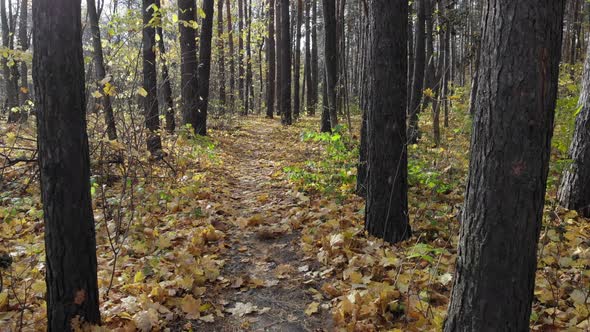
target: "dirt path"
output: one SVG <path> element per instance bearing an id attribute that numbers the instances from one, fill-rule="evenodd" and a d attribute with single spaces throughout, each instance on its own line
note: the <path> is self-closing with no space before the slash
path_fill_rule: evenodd
<path id="1" fill-rule="evenodd" d="M 285 135 L 284 130 L 277 121 L 256 119 L 247 121 L 230 136 L 216 137 L 220 143 L 218 147 L 224 154 L 224 177 L 228 187 L 221 189 L 228 194 L 225 215 L 218 227 L 225 231 L 227 249 L 222 258 L 225 262 L 218 302 L 225 310 L 225 316 L 209 324 L 201 322 L 196 323 L 197 330 L 212 331 L 330 331 L 332 327 L 329 310 L 319 307 L 317 313 L 310 315 L 304 313 L 309 305 L 322 299 L 319 292 L 321 281 L 316 260 L 305 260 L 299 248 L 300 234 L 297 230 L 298 216 L 309 204 L 309 200 L 304 196 L 292 190 L 280 173 L 283 167 L 303 158 L 309 157 L 309 152 L 301 150 L 285 139 L 298 139 L 296 135 Z"/>

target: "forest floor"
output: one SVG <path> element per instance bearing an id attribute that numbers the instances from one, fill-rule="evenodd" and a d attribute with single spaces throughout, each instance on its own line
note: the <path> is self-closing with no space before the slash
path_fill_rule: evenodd
<path id="1" fill-rule="evenodd" d="M 353 118 L 354 130 L 339 129 L 332 135 L 317 133 L 318 117 L 304 118 L 291 127 L 280 126 L 280 121 L 253 116 L 214 126 L 208 138 L 162 134 L 167 157 L 161 162 L 150 160 L 141 147 L 94 139 L 101 123 L 90 119 L 92 191 L 97 232 L 98 277 L 103 325 L 105 331 L 372 331 L 439 331 L 443 324 L 451 289 L 468 159 L 470 121 L 462 106 L 451 113 L 450 128 L 443 128 L 443 144 L 435 148 L 430 135 L 431 127 L 425 116 L 421 123 L 424 133 L 420 144 L 409 146 L 410 215 L 414 234 L 410 240 L 394 246 L 366 235 L 363 229 L 364 201 L 354 194 L 358 139 L 358 117 Z M 0 254 L 9 253 L 14 262 L 2 272 L 4 290 L 0 292 L 0 331 L 28 331 L 45 330 L 43 223 L 35 163 L 20 162 L 0 171 Z M 560 172 L 556 159 L 552 164 L 542 233 L 531 328 L 540 331 L 589 329 L 590 309 L 590 223 L 573 212 L 557 208 L 554 198 Z M 35 147 L 33 126 L 0 127 L 0 152 L 17 159 Z M 104 163 L 114 155 L 124 155 L 124 164 Z"/>

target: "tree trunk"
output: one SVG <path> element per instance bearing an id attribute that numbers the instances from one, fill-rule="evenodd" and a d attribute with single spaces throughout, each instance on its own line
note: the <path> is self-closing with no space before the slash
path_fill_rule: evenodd
<path id="1" fill-rule="evenodd" d="M 281 58 L 280 69 L 281 74 L 280 75 L 281 86 L 280 93 L 280 107 L 281 117 L 283 125 L 292 125 L 291 102 L 291 61 L 290 28 L 289 24 L 290 20 L 289 5 L 289 0 L 280 0 L 281 32 L 281 39 L 280 37 L 281 49 L 280 54 Z"/>
<path id="2" fill-rule="evenodd" d="M 238 0 L 238 92 L 240 103 L 240 107 L 245 107 L 245 100 L 246 96 L 245 91 L 245 79 L 244 56 L 244 41 L 243 37 L 244 21 L 244 15 L 243 0 Z M 243 115 L 247 114 L 247 110 L 243 109 L 242 112 Z"/>
<path id="3" fill-rule="evenodd" d="M 312 85 L 311 87 L 313 96 L 312 103 L 312 112 L 314 115 L 317 108 L 319 98 L 319 92 L 318 87 L 320 79 L 319 67 L 319 63 L 317 29 L 318 20 L 317 5 L 317 0 L 310 0 L 312 3 L 312 11 L 311 34 L 312 45 L 311 56 L 311 61 Z"/>
<path id="4" fill-rule="evenodd" d="M 403 241 L 411 236 L 408 216 L 406 126 L 406 90 L 408 18 L 408 3 L 403 1 L 373 0 L 371 4 L 370 28 L 372 33 L 370 46 L 371 50 L 369 70 L 371 94 L 367 119 L 367 154 L 368 168 L 365 222 L 365 227 L 370 234 L 391 243 Z"/>
<path id="5" fill-rule="evenodd" d="M 537 264 L 536 257 L 538 239 L 541 227 L 549 162 L 562 37 L 562 23 L 565 0 L 486 0 L 484 6 L 485 24 L 482 35 L 479 76 L 471 150 L 470 169 L 462 219 L 455 277 L 445 331 L 529 331 L 530 318 Z"/>
<path id="6" fill-rule="evenodd" d="M 311 4 L 310 0 L 305 0 L 305 59 L 304 70 L 305 76 L 304 78 L 306 90 L 306 101 L 307 113 L 311 116 L 315 115 L 315 109 L 313 103 L 314 98 L 313 93 L 314 79 L 312 71 L 311 46 L 311 27 L 310 23 L 311 19 Z"/>
<path id="7" fill-rule="evenodd" d="M 235 74 L 234 45 L 233 28 L 232 21 L 230 0 L 226 0 L 226 5 L 227 18 L 228 40 L 229 51 L 230 77 L 230 109 L 234 112 L 235 102 Z"/>
<path id="8" fill-rule="evenodd" d="M 413 74 L 411 96 L 408 111 L 410 118 L 408 132 L 409 143 L 416 143 L 418 137 L 417 133 L 418 129 L 418 115 L 420 108 L 423 92 L 424 81 L 425 63 L 425 0 L 417 0 L 416 4 L 417 10 L 417 17 L 415 33 L 415 56 L 413 70 Z"/>
<path id="9" fill-rule="evenodd" d="M 295 61 L 293 70 L 294 72 L 294 105 L 293 114 L 296 119 L 300 116 L 301 101 L 300 77 L 301 71 L 301 39 L 302 35 L 301 32 L 301 28 L 303 21 L 303 0 L 297 0 L 297 6 L 296 29 L 295 33 L 296 37 L 295 44 Z"/>
<path id="10" fill-rule="evenodd" d="M 20 10 L 19 29 L 19 44 L 23 52 L 27 52 L 29 48 L 28 27 L 28 0 L 21 0 Z M 23 106 L 28 99 L 30 98 L 29 93 L 28 68 L 26 61 L 20 61 L 21 70 L 20 75 L 21 81 L 20 90 L 19 88 L 20 96 L 19 100 L 20 106 Z M 21 121 L 26 121 L 27 117 L 27 113 L 21 109 Z"/>
<path id="11" fill-rule="evenodd" d="M 19 102 L 18 101 L 18 78 L 15 74 L 15 60 L 10 61 L 6 58 L 2 56 L 0 61 L 3 69 L 6 98 L 6 106 L 8 113 L 8 122 L 16 122 L 20 120 L 20 112 L 18 109 Z M 6 0 L 0 0 L 0 17 L 2 28 L 2 44 L 4 48 L 12 50 L 13 48 L 11 41 L 13 31 L 9 23 L 9 18 L 6 11 Z"/>
<path id="12" fill-rule="evenodd" d="M 219 98 L 221 102 L 221 107 L 222 111 L 225 111 L 227 101 L 226 92 L 225 63 L 225 48 L 223 20 L 223 10 L 224 0 L 217 0 L 217 32 L 218 38 L 219 60 L 219 72 L 220 76 L 219 83 Z"/>
<path id="13" fill-rule="evenodd" d="M 190 21 L 197 22 L 196 13 L 195 2 L 191 0 L 178 0 L 179 12 L 178 10 L 180 38 L 181 64 L 181 99 L 183 119 L 183 124 L 192 126 L 191 130 L 196 134 L 197 122 L 198 92 L 197 69 L 196 46 L 196 33 L 194 28 L 190 25 Z"/>
<path id="14" fill-rule="evenodd" d="M 579 101 L 579 105 L 581 109 L 577 117 L 574 134 L 569 153 L 572 164 L 564 173 L 558 194 L 558 198 L 561 205 L 568 209 L 579 211 L 582 216 L 590 217 L 590 166 L 590 130 L 590 47 L 588 47 L 584 68 L 582 80 L 582 89 Z"/>
<path id="15" fill-rule="evenodd" d="M 324 22 L 325 38 L 324 42 L 325 46 L 325 60 L 328 96 L 328 103 L 331 128 L 335 128 L 338 124 L 337 108 L 336 104 L 337 100 L 338 68 L 338 54 L 336 28 L 337 24 L 336 19 L 336 7 L 335 0 L 323 0 L 324 16 Z"/>
<path id="16" fill-rule="evenodd" d="M 275 21 L 274 23 L 275 13 L 274 9 L 275 5 L 275 0 L 268 0 L 269 8 L 269 12 L 268 19 L 269 17 L 268 30 L 268 38 L 266 46 L 266 53 L 268 65 L 267 70 L 267 109 L 266 116 L 269 118 L 273 118 L 274 114 L 275 88 L 276 65 L 275 54 L 275 33 L 274 29 Z"/>
<path id="17" fill-rule="evenodd" d="M 172 133 L 174 132 L 176 126 L 175 121 L 174 103 L 172 95 L 172 90 L 166 54 L 166 50 L 164 42 L 164 37 L 161 24 L 157 25 L 157 33 L 159 37 L 158 41 L 157 41 L 159 49 L 159 54 L 162 67 L 162 84 L 161 91 L 162 97 L 165 102 L 165 112 L 166 128 L 167 132 Z M 156 5 L 159 9 L 161 5 L 160 0 L 156 0 Z"/>
<path id="18" fill-rule="evenodd" d="M 145 125 L 148 130 L 147 145 L 148 150 L 153 157 L 160 158 L 162 149 L 161 140 L 158 131 L 160 128 L 157 92 L 157 78 L 155 45 L 155 29 L 151 21 L 154 11 L 153 6 L 156 0 L 142 0 L 143 32 L 143 88 L 147 91 L 147 95 L 143 98 L 144 103 Z"/>
<path id="19" fill-rule="evenodd" d="M 40 178 L 45 226 L 47 326 L 47 331 L 71 331 L 71 320 L 77 317 L 90 324 L 100 324 L 99 299 L 97 280 L 97 264 L 95 230 L 90 191 L 90 170 L 89 151 L 85 115 L 85 81 L 81 26 L 81 2 L 77 0 L 34 0 L 33 4 L 34 42 L 33 68 L 37 113 L 37 129 Z"/>
<path id="20" fill-rule="evenodd" d="M 209 95 L 210 77 L 212 42 L 214 7 L 214 0 L 203 0 L 203 11 L 205 14 L 205 18 L 203 18 L 201 28 L 200 45 L 199 49 L 200 53 L 200 57 L 198 69 L 198 90 L 197 125 L 194 130 L 198 135 L 207 136 L 207 118 Z"/>
<path id="21" fill-rule="evenodd" d="M 94 62 L 96 74 L 96 78 L 98 82 L 98 86 L 102 94 L 101 100 L 105 118 L 105 122 L 107 127 L 107 135 L 110 140 L 117 140 L 117 135 L 114 116 L 110 96 L 110 94 L 104 91 L 105 85 L 109 82 L 105 82 L 106 72 L 104 63 L 104 59 L 99 22 L 99 17 L 96 9 L 95 0 L 87 0 L 87 10 L 89 19 L 90 29 L 92 36 L 93 46 Z"/>
<path id="22" fill-rule="evenodd" d="M 322 92 L 323 96 L 322 101 L 322 106 L 321 121 L 320 132 L 325 133 L 330 133 L 331 131 L 330 118 L 330 109 L 328 103 L 328 94 L 326 80 L 326 74 L 324 70 L 322 88 Z"/>
<path id="23" fill-rule="evenodd" d="M 245 113 L 247 114 L 254 109 L 253 102 L 254 91 L 253 83 L 252 60 L 251 33 L 252 27 L 252 7 L 251 0 L 244 0 L 245 12 L 246 34 L 247 34 L 246 41 L 246 74 L 245 97 Z"/>

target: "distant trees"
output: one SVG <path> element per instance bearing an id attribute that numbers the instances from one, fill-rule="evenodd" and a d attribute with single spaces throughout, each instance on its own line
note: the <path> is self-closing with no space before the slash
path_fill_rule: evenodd
<path id="1" fill-rule="evenodd" d="M 580 111 L 576 119 L 574 135 L 569 152 L 572 163 L 569 168 L 565 170 L 558 193 L 559 203 L 566 208 L 579 211 L 583 216 L 590 217 L 590 47 L 587 47 L 587 53 L 584 66 L 582 81 L 582 89 L 579 101 Z"/>
<path id="2" fill-rule="evenodd" d="M 266 104 L 267 110 L 265 115 L 269 118 L 273 118 L 274 114 L 275 90 L 276 66 L 275 45 L 275 33 L 274 29 L 275 23 L 275 0 L 268 0 L 269 11 L 268 14 L 268 36 L 266 44 L 267 68 L 267 89 Z"/>
<path id="3" fill-rule="evenodd" d="M 72 331 L 72 319 L 78 317 L 81 322 L 100 324 L 97 278 L 97 265 L 95 231 L 90 191 L 90 172 L 89 151 L 85 115 L 85 80 L 82 48 L 81 7 L 80 0 L 33 0 L 34 46 L 33 68 L 37 113 L 38 155 L 45 228 L 47 307 L 47 331 Z"/>
<path id="4" fill-rule="evenodd" d="M 407 179 L 406 118 L 406 95 L 408 4 L 404 1 L 372 0 L 370 12 L 370 27 L 371 31 L 369 69 L 369 100 L 367 116 L 367 177 L 365 227 L 370 234 L 392 243 L 398 242 L 409 238 L 411 234 L 408 212 Z"/>
<path id="5" fill-rule="evenodd" d="M 528 331 L 535 280 L 537 245 L 540 234 L 550 154 L 562 37 L 562 24 L 565 0 L 486 0 L 484 6 L 485 24 L 483 29 L 472 141 L 470 169 L 461 227 L 456 271 L 445 331 Z"/>

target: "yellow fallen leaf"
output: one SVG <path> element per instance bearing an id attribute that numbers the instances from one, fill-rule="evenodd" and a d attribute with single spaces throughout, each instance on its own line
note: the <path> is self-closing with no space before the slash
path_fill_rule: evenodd
<path id="1" fill-rule="evenodd" d="M 181 304 L 181 308 L 186 315 L 187 320 L 188 319 L 197 319 L 200 317 L 200 313 L 201 301 L 196 299 L 192 296 L 191 295 L 187 295 L 182 299 Z"/>
<path id="2" fill-rule="evenodd" d="M 143 282 L 145 280 L 145 276 L 141 270 L 137 272 L 134 277 L 134 282 L 137 283 Z"/>
<path id="3" fill-rule="evenodd" d="M 310 316 L 318 312 L 319 310 L 319 303 L 317 302 L 312 302 L 312 303 L 308 305 L 305 311 L 305 314 L 309 316 Z"/>

